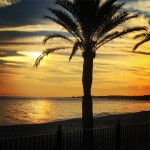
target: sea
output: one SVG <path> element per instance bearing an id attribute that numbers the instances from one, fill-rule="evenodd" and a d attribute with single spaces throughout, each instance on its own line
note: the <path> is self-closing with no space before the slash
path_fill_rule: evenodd
<path id="1" fill-rule="evenodd" d="M 63 98 L 59 97 L 50 98 L 36 97 L 0 97 L 0 126 L 16 125 L 25 124 L 36 124 L 52 122 L 56 121 L 69 119 L 76 118 L 81 118 L 82 114 L 82 99 L 80 98 L 75 98 L 67 97 Z M 105 116 L 111 115 L 114 114 L 122 114 L 138 112 L 145 111 L 150 111 L 150 101 L 145 100 L 125 99 L 119 99 L 99 98 L 93 98 L 93 109 L 94 117 Z"/>

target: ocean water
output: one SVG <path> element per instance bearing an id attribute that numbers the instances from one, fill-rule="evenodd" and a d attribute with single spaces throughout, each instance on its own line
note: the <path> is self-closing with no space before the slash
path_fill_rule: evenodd
<path id="1" fill-rule="evenodd" d="M 81 98 L 26 98 L 22 97 L 18 98 L 9 98 L 4 98 L 0 97 L 0 126 L 7 125 L 25 124 L 42 123 L 53 122 L 53 121 L 69 119 L 74 118 L 81 118 L 81 107 L 82 109 L 81 102 Z M 112 114 L 122 114 L 131 112 L 150 111 L 150 103 L 149 101 L 139 100 L 134 100 L 130 99 L 126 100 L 125 99 L 115 100 L 116 99 L 110 100 L 112 99 L 93 98 L 93 109 L 94 115 L 95 117 L 100 116 L 106 116 Z"/>

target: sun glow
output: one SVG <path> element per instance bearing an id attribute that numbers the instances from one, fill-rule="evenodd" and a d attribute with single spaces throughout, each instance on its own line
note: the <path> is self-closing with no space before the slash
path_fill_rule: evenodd
<path id="1" fill-rule="evenodd" d="M 21 51 L 17 53 L 22 54 L 28 57 L 37 58 L 40 56 L 41 52 L 29 52 L 25 51 Z"/>
<path id="2" fill-rule="evenodd" d="M 36 58 L 38 58 L 40 56 L 41 52 L 32 52 L 31 55 L 31 57 Z"/>

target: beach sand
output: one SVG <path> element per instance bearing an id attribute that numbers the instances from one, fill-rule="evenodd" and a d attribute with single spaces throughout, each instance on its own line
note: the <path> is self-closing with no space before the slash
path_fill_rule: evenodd
<path id="1" fill-rule="evenodd" d="M 78 119 L 72 119 L 54 122 L 47 123 L 41 124 L 36 124 L 20 125 L 4 126 L 0 126 L 0 139 L 17 137 L 21 137 L 37 135 L 44 134 L 56 133 L 59 124 L 61 124 L 63 132 L 64 131 L 70 131 L 81 130 L 82 126 L 82 123 L 81 118 L 76 118 Z M 144 112 L 131 113 L 127 114 L 111 115 L 107 116 L 99 117 L 94 118 L 94 128 L 99 128 L 106 127 L 115 126 L 116 123 L 118 119 L 120 120 L 122 125 L 137 124 L 146 123 L 150 122 L 150 111 L 142 111 Z"/>

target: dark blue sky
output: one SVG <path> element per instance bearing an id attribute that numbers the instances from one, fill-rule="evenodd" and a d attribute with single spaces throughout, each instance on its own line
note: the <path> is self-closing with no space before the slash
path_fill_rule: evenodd
<path id="1" fill-rule="evenodd" d="M 4 7 L 0 7 L 0 26 L 1 28 L 8 27 L 22 26 L 29 25 L 46 24 L 48 23 L 49 25 L 50 21 L 48 20 L 42 19 L 43 15 L 51 13 L 46 9 L 46 8 L 53 5 L 55 1 L 56 0 L 20 0 L 21 1 L 20 2 Z M 7 31 L 3 30 L 5 31 L 0 31 L 0 41 L 7 39 L 14 39 L 20 37 L 35 36 L 42 35 L 40 36 L 46 35 L 45 31 L 29 32 Z M 149 13 L 146 8 L 145 10 L 139 8 L 140 5 L 137 6 L 139 7 L 133 7 L 134 4 L 137 4 L 143 0 L 121 0 L 122 2 L 126 2 L 127 7 L 126 8 L 128 11 L 136 13 L 140 13 L 147 17 L 149 16 Z M 11 1 L 19 1 L 19 0 L 8 0 Z"/>
<path id="2" fill-rule="evenodd" d="M 52 5 L 54 2 L 54 0 L 21 0 L 21 2 L 11 5 L 10 5 L 6 7 L 1 7 L 0 10 L 0 26 L 19 26 L 26 25 L 41 24 L 45 22 L 42 18 L 43 15 L 49 13 L 46 8 L 49 6 L 53 6 Z M 134 8 L 132 7 L 128 9 L 130 10 L 128 11 L 142 13 L 146 16 L 148 17 L 150 13 L 143 10 L 139 10 L 139 8 Z M 128 6 L 129 5 L 132 3 L 137 3 L 141 1 L 145 2 L 142 0 L 120 0 L 123 2 L 127 2 Z M 10 0 L 8 1 L 13 1 L 11 0 Z"/>
<path id="3" fill-rule="evenodd" d="M 45 9 L 49 6 L 52 6 L 53 2 L 53 0 L 22 0 L 21 2 L 5 7 L 0 8 L 0 26 L 17 26 L 33 24 L 38 24 L 40 21 L 42 24 L 42 16 L 47 13 L 48 13 L 47 9 Z"/>

